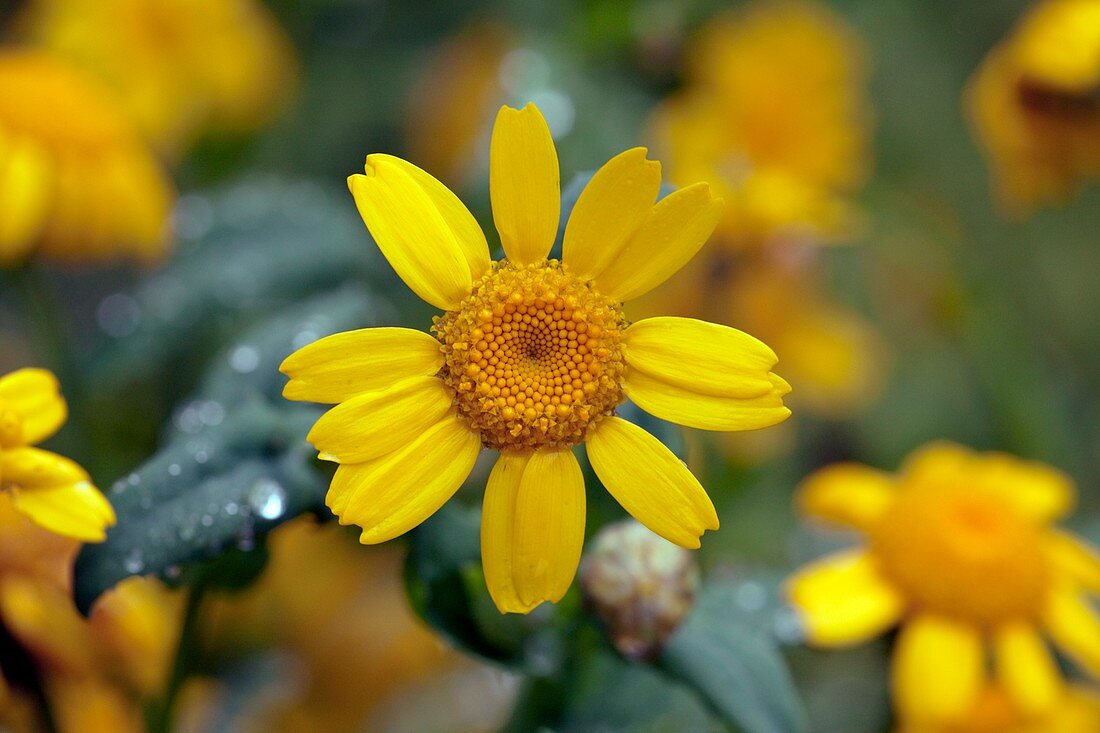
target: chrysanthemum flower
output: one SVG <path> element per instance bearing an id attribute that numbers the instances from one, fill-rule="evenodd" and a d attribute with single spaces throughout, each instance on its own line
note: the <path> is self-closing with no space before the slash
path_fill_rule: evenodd
<path id="1" fill-rule="evenodd" d="M 1028 714 L 1018 709 L 1011 698 L 1000 685 L 991 685 L 981 693 L 977 703 L 961 720 L 942 725 L 917 723 L 909 724 L 904 723 L 897 729 L 897 733 L 1096 733 L 1100 728 L 1100 700 L 1095 691 L 1079 686 L 1070 687 L 1050 709 L 1040 714 Z"/>
<path id="2" fill-rule="evenodd" d="M 60 394 L 57 380 L 50 372 L 39 369 L 24 369 L 0 377 L 0 490 L 9 496 L 15 508 L 39 525 L 57 534 L 89 542 L 103 541 L 107 527 L 115 523 L 115 515 L 108 501 L 91 482 L 86 472 L 74 462 L 59 455 L 33 447 L 56 432 L 67 418 L 67 406 Z"/>
<path id="3" fill-rule="evenodd" d="M 863 50 L 856 36 L 826 8 L 810 2 L 789 0 L 752 4 L 711 21 L 689 47 L 686 90 L 663 103 L 654 117 L 655 136 L 674 183 L 703 180 L 728 202 L 726 213 L 718 227 L 726 247 L 749 248 L 767 244 L 776 237 L 812 237 L 820 243 L 850 233 L 857 219 L 849 198 L 866 176 L 868 152 Z"/>
<path id="4" fill-rule="evenodd" d="M 987 657 L 992 657 L 995 679 L 1024 714 L 1042 714 L 1064 689 L 1059 669 L 1042 638 L 1043 632 L 1087 671 L 1100 675 L 1100 619 L 1085 595 L 1100 592 L 1100 558 L 1081 541 L 1049 525 L 1067 512 L 1074 498 L 1071 482 L 1055 469 L 996 453 L 975 453 L 954 444 L 936 443 L 917 451 L 895 477 L 854 463 L 827 467 L 808 478 L 800 490 L 799 507 L 808 514 L 858 530 L 867 536 L 867 546 L 825 558 L 799 572 L 789 583 L 790 598 L 803 615 L 809 642 L 825 647 L 862 642 L 901 622 L 893 666 L 894 698 L 900 712 L 908 720 L 937 725 L 962 719 L 977 703 L 987 682 Z"/>
<path id="5" fill-rule="evenodd" d="M 104 260 L 126 255 L 152 260 L 163 254 L 167 244 L 167 219 L 174 196 L 173 187 L 153 155 L 109 96 L 94 80 L 53 57 L 34 51 L 0 50 L 0 266 L 17 263 L 35 250 L 58 259 L 75 261 Z"/>
<path id="6" fill-rule="evenodd" d="M 67 59 L 101 79 L 118 97 L 123 107 L 158 150 L 174 154 L 186 146 L 196 134 L 208 129 L 247 131 L 266 123 L 284 104 L 294 86 L 296 66 L 293 48 L 271 13 L 257 0 L 33 0 L 19 25 L 21 38 Z"/>
<path id="7" fill-rule="evenodd" d="M 604 164 L 582 193 L 566 227 L 562 261 L 548 259 L 561 213 L 556 149 L 541 113 L 531 104 L 522 110 L 501 109 L 491 139 L 490 195 L 506 259 L 491 262 L 485 236 L 457 197 L 427 173 L 405 161 L 385 155 L 368 155 L 365 174 L 348 180 L 364 222 L 398 275 L 423 299 L 444 311 L 428 334 L 401 328 L 375 328 L 332 335 L 294 353 L 281 366 L 291 379 L 284 392 L 288 398 L 340 404 L 320 419 L 308 437 L 324 457 L 340 463 L 326 500 L 341 522 L 361 525 L 363 543 L 383 542 L 414 528 L 448 500 L 468 476 L 483 446 L 501 452 L 488 480 L 482 520 L 482 561 L 490 593 L 501 611 L 527 612 L 545 600 L 558 601 L 570 585 L 580 556 L 586 520 L 582 471 L 571 449 L 582 442 L 597 476 L 617 500 L 644 525 L 677 544 L 695 548 L 703 531 L 719 527 L 715 510 L 705 491 L 680 460 L 647 431 L 613 414 L 626 397 L 657 417 L 707 430 L 746 430 L 779 423 L 790 414 L 781 402 L 790 387 L 771 371 L 777 357 L 764 343 L 731 328 L 683 318 L 652 318 L 630 325 L 620 304 L 657 286 L 698 252 L 722 214 L 706 183 L 686 187 L 657 202 L 661 168 L 636 147 Z"/>
<path id="8" fill-rule="evenodd" d="M 970 83 L 966 100 L 970 117 L 991 165 L 1000 201 L 1010 213 L 1026 213 L 1033 207 L 1066 199 L 1082 182 L 1100 177 L 1100 0 L 1042 0 L 1022 20 L 1012 34 L 988 55 Z"/>

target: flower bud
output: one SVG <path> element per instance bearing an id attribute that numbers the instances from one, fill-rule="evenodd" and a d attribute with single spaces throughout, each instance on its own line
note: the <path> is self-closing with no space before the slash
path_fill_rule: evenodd
<path id="1" fill-rule="evenodd" d="M 605 624 L 616 648 L 626 657 L 637 660 L 651 659 L 657 656 L 667 639 L 678 627 L 691 608 L 699 582 L 699 573 L 691 552 L 663 539 L 632 519 L 608 525 L 597 534 L 593 548 L 585 557 L 581 569 L 581 583 L 588 606 Z"/>

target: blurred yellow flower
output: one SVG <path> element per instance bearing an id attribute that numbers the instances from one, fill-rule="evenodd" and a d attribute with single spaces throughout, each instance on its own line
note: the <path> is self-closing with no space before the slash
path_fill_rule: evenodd
<path id="1" fill-rule="evenodd" d="M 167 219 L 174 196 L 172 185 L 149 150 L 105 91 L 92 79 L 54 58 L 35 51 L 0 50 L 0 266 L 17 264 L 34 251 L 66 261 L 99 261 L 127 255 L 150 261 L 162 255 L 167 245 Z"/>
<path id="2" fill-rule="evenodd" d="M 283 393 L 289 398 L 339 404 L 320 419 L 308 437 L 324 458 L 340 463 L 326 501 L 341 522 L 361 525 L 363 543 L 383 542 L 416 527 L 450 498 L 469 475 L 483 445 L 502 452 L 488 480 L 482 522 L 483 564 L 490 593 L 501 611 L 527 612 L 546 600 L 558 601 L 571 584 L 581 553 L 585 521 L 584 479 L 571 448 L 583 442 L 594 470 L 611 493 L 640 522 L 672 542 L 695 549 L 704 530 L 719 528 L 715 509 L 701 485 L 673 453 L 645 430 L 613 415 L 626 396 L 652 415 L 708 430 L 744 430 L 774 425 L 790 415 L 782 400 L 790 387 L 771 371 L 777 357 L 764 343 L 731 328 L 683 318 L 652 318 L 627 326 L 620 303 L 652 290 L 691 259 L 711 233 L 723 209 L 704 182 L 686 187 L 656 203 L 661 170 L 639 147 L 616 156 L 595 174 L 576 204 L 565 232 L 562 262 L 547 259 L 558 228 L 560 209 L 558 157 L 544 118 L 532 104 L 521 110 L 501 108 L 491 139 L 490 195 L 506 259 L 491 262 L 485 236 L 460 200 L 432 176 L 405 161 L 385 155 L 368 155 L 365 174 L 348 180 L 364 222 L 398 275 L 423 299 L 446 312 L 433 323 L 436 338 L 411 329 L 375 328 L 332 335 L 294 353 L 280 367 L 291 379 Z"/>
<path id="3" fill-rule="evenodd" d="M 268 538 L 270 558 L 259 581 L 243 593 L 215 597 L 203 611 L 204 645 L 229 659 L 265 648 L 277 648 L 291 654 L 304 673 L 304 682 L 262 706 L 242 729 L 272 732 L 368 730 L 364 723 L 388 700 L 453 668 L 460 661 L 412 613 L 405 595 L 401 572 L 403 553 L 394 546 L 363 551 L 345 529 L 334 523 L 321 525 L 308 516 L 285 524 Z"/>
<path id="4" fill-rule="evenodd" d="M 1026 715 L 1044 715 L 1064 691 L 1060 670 L 1040 634 L 1044 630 L 1062 650 L 1093 675 L 1100 675 L 1100 619 L 1085 595 L 1100 592 L 1100 556 L 1076 538 L 1049 525 L 1068 512 L 1075 497 L 1070 479 L 1052 468 L 998 453 L 977 453 L 950 443 L 934 443 L 914 453 L 895 477 L 857 464 L 839 464 L 822 469 L 803 482 L 798 501 L 804 513 L 864 532 L 868 546 L 827 557 L 803 569 L 788 582 L 789 597 L 803 617 L 809 642 L 824 647 L 862 642 L 902 622 L 893 663 L 894 699 L 903 719 L 931 725 L 960 721 L 976 706 L 987 683 L 987 655 L 993 656 L 996 680 L 1016 708 Z"/>
<path id="5" fill-rule="evenodd" d="M 508 29 L 492 23 L 478 22 L 462 29 L 438 48 L 410 91 L 407 130 L 409 155 L 450 187 L 460 184 L 470 173 L 478 144 L 488 133 L 494 110 L 501 104 L 504 92 L 501 82 L 501 63 L 512 45 Z"/>
<path id="6" fill-rule="evenodd" d="M 125 110 L 160 151 L 178 153 L 199 133 L 206 130 L 248 131 L 263 125 L 285 104 L 295 84 L 296 63 L 292 46 L 273 16 L 257 0 L 34 0 L 21 25 L 21 37 L 66 58 L 101 78 L 116 94 Z"/>
<path id="7" fill-rule="evenodd" d="M 896 733 L 1095 733 L 1100 730 L 1100 700 L 1095 691 L 1075 686 L 1069 688 L 1050 709 L 1039 715 L 1024 714 L 1014 705 L 1011 696 L 1000 686 L 990 685 L 981 694 L 978 701 L 962 720 L 945 725 L 923 724 L 901 725 Z"/>
<path id="8" fill-rule="evenodd" d="M 74 462 L 57 454 L 32 447 L 55 433 L 66 420 L 67 410 L 56 379 L 50 372 L 40 369 L 23 369 L 0 378 L 0 491 L 10 496 L 14 507 L 38 524 L 54 533 L 89 542 L 103 541 L 107 527 L 115 523 L 115 515 L 108 501 L 91 482 L 86 472 Z"/>
<path id="9" fill-rule="evenodd" d="M 657 145 L 668 162 L 670 180 L 679 185 L 703 179 L 727 202 L 726 214 L 717 230 L 724 247 L 746 248 L 767 244 L 778 237 L 825 241 L 851 233 L 858 219 L 848 198 L 864 180 L 867 164 L 867 123 L 863 87 L 865 74 L 862 47 L 852 33 L 825 8 L 805 1 L 760 2 L 711 21 L 691 45 L 685 90 L 661 106 L 653 119 Z"/>
<path id="10" fill-rule="evenodd" d="M 968 86 L 966 102 L 970 118 L 990 163 L 999 200 L 1009 213 L 1023 214 L 1040 205 L 1065 200 L 1081 184 L 1100 175 L 1100 0 L 1042 0 L 1022 19 L 1011 35 L 988 54 Z"/>

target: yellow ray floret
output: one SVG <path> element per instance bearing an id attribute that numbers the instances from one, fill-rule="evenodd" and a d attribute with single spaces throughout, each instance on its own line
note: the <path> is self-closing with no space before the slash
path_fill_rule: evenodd
<path id="1" fill-rule="evenodd" d="M 425 300 L 443 310 L 428 335 L 405 329 L 366 329 L 327 337 L 290 355 L 280 369 L 290 377 L 285 396 L 336 404 L 307 436 L 324 458 L 340 463 L 326 501 L 341 522 L 360 525 L 363 543 L 381 542 L 411 529 L 436 511 L 465 481 L 483 447 L 500 451 L 485 494 L 482 527 L 483 564 L 490 594 L 501 611 L 526 613 L 544 601 L 557 601 L 569 588 L 580 557 L 585 513 L 583 478 L 572 449 L 584 443 L 596 474 L 617 500 L 644 524 L 675 543 L 696 548 L 704 531 L 718 529 L 718 518 L 707 494 L 685 465 L 652 435 L 614 415 L 627 396 L 659 417 L 712 430 L 747 430 L 775 424 L 790 415 L 781 400 L 790 387 L 771 371 L 778 359 L 765 344 L 732 328 L 672 317 L 628 324 L 621 303 L 654 288 L 683 266 L 706 241 L 720 216 L 721 204 L 704 184 L 689 186 L 657 202 L 661 168 L 638 147 L 615 157 L 593 176 L 567 226 L 562 260 L 548 259 L 560 213 L 558 162 L 550 132 L 539 111 L 531 104 L 522 110 L 502 109 L 491 142 L 491 190 L 494 216 L 507 258 L 492 263 L 485 237 L 458 198 L 427 173 L 392 156 L 368 155 L 365 175 L 352 175 L 348 183 L 364 221 L 398 276 Z"/>
<path id="2" fill-rule="evenodd" d="M 986 670 L 991 666 L 998 689 L 1011 698 L 1012 705 L 1030 716 L 1044 714 L 1061 697 L 1064 685 L 1058 667 L 1041 635 L 1044 631 L 1060 649 L 1092 675 L 1100 674 L 1100 618 L 1085 598 L 1100 587 L 1100 557 L 1079 540 L 1049 526 L 1072 505 L 1073 489 L 1067 477 L 1052 468 L 997 453 L 976 453 L 955 444 L 936 443 L 914 452 L 896 476 L 849 463 L 826 467 L 808 478 L 800 489 L 798 505 L 808 515 L 864 533 L 867 546 L 819 560 L 798 572 L 788 583 L 789 598 L 802 615 L 809 642 L 825 647 L 861 643 L 899 623 L 901 627 L 893 664 L 893 685 L 897 709 L 907 720 L 942 726 L 965 719 L 991 681 Z"/>
<path id="3" fill-rule="evenodd" d="M 54 434 L 66 420 L 67 410 L 55 377 L 47 371 L 39 369 L 23 369 L 0 378 L 0 491 L 6 493 L 15 508 L 43 527 L 57 534 L 89 542 L 104 540 L 106 527 L 115 523 L 114 512 L 107 500 L 91 482 L 85 471 L 70 459 L 31 446 Z"/>

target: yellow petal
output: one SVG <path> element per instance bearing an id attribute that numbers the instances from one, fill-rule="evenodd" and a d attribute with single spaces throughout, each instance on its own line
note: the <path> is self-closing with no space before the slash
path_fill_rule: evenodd
<path id="1" fill-rule="evenodd" d="M 638 297 L 664 282 L 693 258 L 712 233 L 722 214 L 724 202 L 713 197 L 707 183 L 698 183 L 676 191 L 659 201 L 609 266 L 596 278 L 596 284 L 604 294 L 625 301 Z"/>
<path id="2" fill-rule="evenodd" d="M 0 263 L 13 264 L 24 258 L 34 245 L 49 213 L 51 173 L 49 161 L 44 152 L 33 144 L 12 142 L 9 147 L 0 154 Z"/>
<path id="3" fill-rule="evenodd" d="M 0 615 L 9 631 L 31 654 L 38 663 L 56 672 L 83 675 L 91 671 L 93 662 L 91 638 L 69 594 L 63 590 L 25 576 L 14 575 L 0 580 Z"/>
<path id="4" fill-rule="evenodd" d="M 776 355 L 766 344 L 747 334 L 732 328 L 691 318 L 669 317 L 655 317 L 634 323 L 623 334 L 623 355 L 630 367 L 658 380 L 692 392 L 720 397 L 751 398 L 769 394 L 773 387 L 769 377 L 770 371 L 777 361 Z"/>
<path id="5" fill-rule="evenodd" d="M 487 584 L 496 605 L 503 612 L 526 613 L 545 601 L 556 602 L 566 593 L 575 575 L 583 544 L 585 520 L 585 500 L 583 474 L 572 452 L 566 451 L 538 452 L 530 456 L 502 455 L 492 473 L 486 491 L 482 524 L 482 550 Z"/>
<path id="6" fill-rule="evenodd" d="M 864 550 L 850 550 L 826 557 L 804 567 L 787 581 L 786 594 L 799 611 L 810 643 L 830 647 L 858 644 L 877 636 L 896 624 L 904 609 L 904 602 L 900 595 L 881 575 L 873 559 Z"/>
<path id="7" fill-rule="evenodd" d="M 4 482 L 27 488 L 55 486 L 89 480 L 87 473 L 76 463 L 70 459 L 48 451 L 28 447 L 11 450 L 0 451 L 0 477 Z"/>
<path id="8" fill-rule="evenodd" d="M 1032 626 L 1021 621 L 1004 626 L 996 631 L 993 640 L 997 663 L 997 675 L 1001 684 L 1020 710 L 1028 714 L 1041 714 L 1058 700 L 1063 691 L 1061 672 L 1046 645 Z"/>
<path id="9" fill-rule="evenodd" d="M 307 436 L 307 440 L 329 459 L 343 464 L 360 463 L 391 453 L 408 444 L 441 419 L 452 406 L 452 401 L 439 378 L 432 376 L 406 379 L 386 389 L 355 396 L 339 404 L 321 417 Z"/>
<path id="10" fill-rule="evenodd" d="M 363 529 L 360 540 L 365 544 L 376 544 L 396 537 L 415 527 L 429 517 L 451 497 L 471 472 L 481 448 L 480 438 L 453 415 L 449 415 L 421 434 L 417 439 L 390 454 L 364 463 L 340 465 L 334 477 L 325 501 L 343 524 L 357 524 Z"/>
<path id="11" fill-rule="evenodd" d="M 474 281 L 481 277 L 489 268 L 491 260 L 488 246 L 484 233 L 475 218 L 457 196 L 439 180 L 420 168 L 399 158 L 382 154 L 372 154 L 369 159 L 385 161 L 399 168 L 410 176 L 427 194 L 452 233 L 466 260 Z"/>
<path id="12" fill-rule="evenodd" d="M 563 245 L 563 260 L 578 277 L 588 280 L 595 280 L 617 256 L 630 237 L 647 217 L 658 196 L 661 180 L 661 167 L 659 162 L 646 160 L 646 149 L 641 147 L 628 150 L 616 156 L 603 165 L 586 185 L 573 208 L 566 226 Z"/>
<path id="13" fill-rule="evenodd" d="M 402 168 L 387 157 L 372 155 L 367 157 L 365 174 L 349 176 L 348 183 L 361 217 L 384 255 L 401 279 L 423 300 L 443 310 L 453 309 L 470 291 L 472 283 L 471 272 L 463 249 L 432 199 L 420 184 Z"/>
<path id="14" fill-rule="evenodd" d="M 1066 583 L 1059 583 L 1051 590 L 1045 611 L 1043 621 L 1051 637 L 1059 648 L 1093 676 L 1100 677 L 1100 617 L 1097 613 L 1081 595 L 1076 586 Z"/>
<path id="15" fill-rule="evenodd" d="M 494 220 L 508 259 L 517 264 L 526 264 L 545 258 L 551 249 L 557 232 L 560 214 L 560 180 L 557 153 L 548 127 L 540 111 L 531 103 L 519 110 L 503 106 L 497 116 L 492 133 L 490 155 L 490 193 Z"/>
<path id="16" fill-rule="evenodd" d="M 893 483 L 889 474 L 855 463 L 838 463 L 820 469 L 804 480 L 798 490 L 797 501 L 800 511 L 806 515 L 865 531 L 878 519 L 893 500 Z"/>
<path id="17" fill-rule="evenodd" d="M 26 489 L 17 488 L 12 491 L 13 501 L 16 508 L 42 527 L 57 534 L 88 542 L 99 542 L 105 540 L 107 527 L 115 524 L 115 514 L 109 502 L 97 488 L 86 480 L 68 485 L 44 486 Z"/>
<path id="18" fill-rule="evenodd" d="M 918 720 L 937 721 L 957 720 L 973 707 L 985 682 L 985 662 L 981 634 L 974 627 L 931 615 L 921 615 L 910 621 L 902 630 L 895 650 L 892 673 L 895 700 L 901 712 Z"/>
<path id="19" fill-rule="evenodd" d="M 12 410 L 22 418 L 22 439 L 24 444 L 36 444 L 54 434 L 67 419 L 67 406 L 60 394 L 58 381 L 50 371 L 28 367 L 0 377 L 0 407 Z"/>
<path id="20" fill-rule="evenodd" d="M 790 414 L 790 410 L 784 406 L 782 398 L 790 391 L 789 385 L 774 373 L 770 374 L 771 391 L 761 396 L 743 399 L 702 394 L 669 384 L 639 371 L 627 368 L 622 384 L 625 394 L 642 409 L 659 418 L 682 425 L 705 430 L 724 431 L 752 430 L 772 426 L 785 420 Z"/>
<path id="21" fill-rule="evenodd" d="M 636 519 L 655 533 L 676 544 L 693 549 L 700 547 L 699 537 L 707 530 L 718 530 L 719 522 L 713 504 L 700 484 L 687 467 L 660 441 L 643 429 L 623 419 L 612 416 L 601 421 L 586 437 L 586 448 L 589 459 L 597 475 L 612 496 Z"/>
<path id="22" fill-rule="evenodd" d="M 1056 566 L 1075 583 L 1096 594 L 1100 594 L 1100 554 L 1096 549 L 1074 536 L 1066 532 L 1055 530 L 1047 534 L 1047 550 Z"/>
<path id="23" fill-rule="evenodd" d="M 368 328 L 330 335 L 300 349 L 288 357 L 279 369 L 291 379 L 282 392 L 287 399 L 327 403 L 337 403 L 363 393 L 389 388 L 399 381 L 412 377 L 434 375 L 442 366 L 444 361 L 439 342 L 427 333 L 405 328 Z"/>

